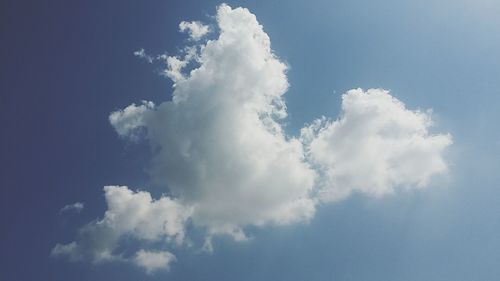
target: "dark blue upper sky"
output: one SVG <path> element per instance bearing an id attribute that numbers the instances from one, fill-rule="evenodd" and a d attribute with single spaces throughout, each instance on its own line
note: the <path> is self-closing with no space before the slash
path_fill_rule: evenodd
<path id="1" fill-rule="evenodd" d="M 220 239 L 213 255 L 182 249 L 177 255 L 179 261 L 169 271 L 147 276 L 139 269 L 120 264 L 73 263 L 49 257 L 51 249 L 58 242 L 72 240 L 79 226 L 101 216 L 106 208 L 102 193 L 103 185 L 145 186 L 150 182 L 145 169 L 148 162 L 148 147 L 128 144 L 119 139 L 107 120 L 110 112 L 141 100 L 164 101 L 171 96 L 171 82 L 156 73 L 157 69 L 134 56 L 133 52 L 141 48 L 153 54 L 175 54 L 187 39 L 177 31 L 181 20 L 212 21 L 218 1 L 101 1 L 54 1 L 2 1 L 0 5 L 1 119 L 4 126 L 1 136 L 0 280 L 361 280 L 496 280 L 500 274 L 500 94 L 500 2 L 491 0 L 467 1 L 418 1 L 414 3 L 390 0 L 360 1 L 227 1 L 228 5 L 246 7 L 255 14 L 271 39 L 273 51 L 290 66 L 288 77 L 291 87 L 285 96 L 289 114 L 287 129 L 293 135 L 306 123 L 321 115 L 336 117 L 339 111 L 341 93 L 352 88 L 385 88 L 411 108 L 433 109 L 437 130 L 452 133 L 454 142 L 446 155 L 451 164 L 448 179 L 434 182 L 428 189 L 375 199 L 356 196 L 336 204 L 321 206 L 311 223 L 254 230 L 251 241 L 243 243 Z M 59 213 L 64 205 L 79 201 L 86 203 L 82 214 Z"/>

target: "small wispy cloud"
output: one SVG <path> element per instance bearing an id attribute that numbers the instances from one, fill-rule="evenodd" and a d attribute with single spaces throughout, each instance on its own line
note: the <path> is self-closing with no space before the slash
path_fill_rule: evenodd
<path id="1" fill-rule="evenodd" d="M 189 35 L 191 40 L 196 41 L 200 40 L 201 38 L 207 34 L 210 30 L 209 26 L 205 25 L 198 21 L 193 21 L 189 22 L 183 21 L 179 24 L 179 30 L 182 32 L 187 32 Z"/>
<path id="2" fill-rule="evenodd" d="M 74 202 L 76 203 L 66 205 L 62 208 L 60 209 L 60 213 L 69 212 L 73 212 L 80 213 L 84 208 L 84 203 L 80 202 Z"/>
<path id="3" fill-rule="evenodd" d="M 151 56 L 147 54 L 146 54 L 145 50 L 142 48 L 133 53 L 134 55 L 135 56 L 140 58 L 143 59 L 149 63 L 153 63 L 154 59 L 155 58 Z"/>

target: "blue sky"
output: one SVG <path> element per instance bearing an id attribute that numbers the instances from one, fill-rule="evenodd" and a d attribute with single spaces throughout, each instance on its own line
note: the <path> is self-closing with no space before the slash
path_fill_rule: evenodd
<path id="1" fill-rule="evenodd" d="M 142 47 L 150 55 L 180 55 L 186 45 L 199 44 L 178 30 L 180 21 L 200 21 L 210 26 L 209 39 L 217 40 L 217 1 L 157 1 L 85 1 L 80 3 L 25 1 L 5 1 L 0 4 L 2 80 L 0 88 L 4 129 L 1 140 L 2 169 L 0 280 L 425 280 L 495 280 L 500 274 L 500 197 L 498 168 L 500 164 L 500 52 L 500 4 L 495 1 L 421 1 L 417 3 L 392 1 L 227 1 L 228 6 L 249 8 L 271 40 L 271 48 L 278 58 L 271 66 L 287 65 L 288 92 L 281 96 L 286 103 L 288 116 L 278 122 L 286 136 L 298 136 L 303 127 L 324 115 L 332 121 L 322 126 L 339 140 L 347 139 L 347 144 L 361 145 L 353 135 L 339 133 L 331 128 L 341 113 L 342 95 L 351 89 L 384 88 L 407 107 L 396 115 L 381 115 L 396 120 L 414 117 L 417 109 L 433 111 L 428 135 L 416 133 L 428 145 L 429 135 L 451 136 L 454 144 L 435 147 L 436 154 L 425 151 L 391 164 L 411 167 L 410 172 L 396 172 L 396 179 L 376 172 L 363 174 L 365 159 L 366 163 L 385 164 L 357 152 L 364 150 L 334 142 L 327 153 L 306 142 L 300 145 L 312 151 L 307 160 L 307 165 L 327 167 L 345 150 L 352 157 L 338 160 L 360 170 L 359 178 L 317 177 L 310 190 L 353 190 L 349 196 L 332 195 L 327 198 L 306 193 L 310 171 L 326 174 L 329 170 L 304 170 L 298 159 L 290 156 L 299 182 L 296 189 L 270 201 L 279 204 L 289 203 L 305 194 L 315 212 L 305 208 L 289 221 L 278 215 L 251 213 L 258 202 L 246 201 L 240 207 L 249 212 L 228 219 L 226 203 L 240 195 L 220 193 L 220 209 L 210 209 L 211 216 L 193 213 L 182 231 L 187 236 L 182 243 L 150 241 L 136 232 L 124 233 L 115 251 L 128 260 L 96 262 L 86 254 L 76 262 L 50 253 L 58 243 L 87 243 L 78 237 L 79 229 L 103 218 L 107 207 L 102 186 L 124 186 L 149 192 L 157 199 L 163 194 L 184 200 L 181 204 L 208 203 L 196 187 L 192 193 L 183 194 L 191 166 L 187 165 L 178 179 L 152 173 L 152 161 L 171 168 L 171 159 L 150 149 L 151 142 L 164 150 L 176 143 L 176 136 L 187 137 L 204 129 L 190 123 L 183 110 L 165 112 L 186 121 L 181 129 L 158 114 L 142 115 L 139 124 L 149 130 L 168 127 L 167 144 L 150 136 L 144 141 L 127 140 L 135 131 L 118 136 L 121 123 L 109 123 L 110 114 L 147 99 L 157 105 L 172 99 L 173 81 L 158 74 L 167 67 L 160 59 L 151 64 L 133 54 Z M 169 267 L 149 272 L 133 261 L 134 253 L 143 248 L 149 251 L 172 252 L 177 258 Z M 215 221 L 241 226 L 249 240 L 239 242 L 234 230 L 222 234 Z M 433 176 L 420 189 L 415 182 L 424 178 L 415 161 L 420 160 Z M 354 104 L 364 97 L 373 96 L 376 107 L 387 95 L 364 92 L 352 95 Z M 210 229 L 214 230 L 212 253 L 201 249 Z M 224 135 L 205 141 L 215 149 L 225 140 Z M 430 164 L 442 158 L 448 171 L 444 172 Z M 63 211 L 65 205 L 82 202 L 85 207 Z M 231 64 L 220 64 L 222 73 L 234 71 Z M 373 126 L 361 121 L 361 132 L 371 131 Z M 391 146 L 382 146 L 381 155 L 392 154 Z M 256 144 L 256 153 L 267 147 L 266 142 Z M 289 141 L 281 141 L 284 148 L 293 150 Z M 379 115 L 369 115 L 365 121 L 378 120 Z M 163 238 L 178 237 L 177 229 Z M 147 122 L 159 119 L 159 128 Z M 317 133 L 315 140 L 330 140 Z M 288 176 L 277 177 L 290 185 Z M 257 107 L 261 104 L 245 100 L 249 105 Z M 390 186 L 395 192 L 380 192 Z M 274 206 L 258 205 L 273 211 Z M 342 132 L 351 132 L 348 124 Z M 267 200 L 265 195 L 251 193 Z"/>

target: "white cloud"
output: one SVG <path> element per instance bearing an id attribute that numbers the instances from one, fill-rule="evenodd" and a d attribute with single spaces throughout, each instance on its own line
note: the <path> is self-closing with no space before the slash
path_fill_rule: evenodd
<path id="1" fill-rule="evenodd" d="M 334 121 L 325 118 L 316 120 L 312 125 L 302 130 L 302 137 L 306 145 L 309 159 L 322 175 L 317 192 L 322 200 L 330 201 L 341 200 L 353 192 L 358 192 L 377 197 L 392 192 L 397 187 L 423 187 L 427 185 L 431 176 L 445 172 L 447 168 L 443 155 L 444 149 L 452 143 L 451 136 L 447 134 L 431 134 L 427 131 L 432 124 L 430 112 L 406 109 L 403 103 L 390 95 L 387 91 L 380 89 L 371 89 L 365 92 L 359 88 L 347 92 L 342 98 L 342 112 L 340 118 Z"/>
<path id="2" fill-rule="evenodd" d="M 80 202 L 74 202 L 76 203 L 65 205 L 60 211 L 61 213 L 65 212 L 72 211 L 79 213 L 84 209 L 84 203 Z"/>
<path id="3" fill-rule="evenodd" d="M 144 118 L 144 113 L 153 108 L 154 108 L 154 103 L 146 101 L 142 101 L 142 104 L 138 106 L 134 104 L 131 105 L 122 110 L 116 111 L 109 115 L 109 121 L 114 128 L 118 135 L 122 137 L 126 137 L 131 140 L 138 140 L 140 137 L 140 132 L 139 128 L 145 125 Z"/>
<path id="4" fill-rule="evenodd" d="M 57 244 L 52 250 L 52 256 L 67 256 L 71 261 L 86 258 L 94 262 L 98 262 L 110 260 L 120 260 L 125 261 L 129 259 L 123 256 L 121 252 L 116 252 L 121 239 L 125 237 L 131 237 L 141 241 L 162 241 L 179 245 L 183 244 L 185 236 L 184 228 L 186 221 L 189 217 L 191 212 L 190 208 L 183 206 L 176 200 L 164 196 L 157 200 L 152 199 L 150 193 L 142 191 L 134 192 L 124 186 L 104 186 L 106 202 L 108 206 L 103 219 L 92 222 L 80 229 L 79 234 L 76 240 L 67 244 Z"/>
<path id="5" fill-rule="evenodd" d="M 208 227 L 210 234 L 227 233 L 238 239 L 242 238 L 241 227 L 248 225 L 283 224 L 309 220 L 315 213 L 315 201 L 308 196 L 313 187 L 315 173 L 304 160 L 302 146 L 299 140 L 285 135 L 278 121 L 287 115 L 282 96 L 289 86 L 285 74 L 286 67 L 271 51 L 269 38 L 257 21 L 254 15 L 244 8 L 231 9 L 227 4 L 218 8 L 217 20 L 220 30 L 219 38 L 206 44 L 198 55 L 200 66 L 189 73 L 170 77 L 175 81 L 173 100 L 161 104 L 154 108 L 131 105 L 121 112 L 112 113 L 110 118 L 118 133 L 136 138 L 133 132 L 140 126 L 147 130 L 146 138 L 158 153 L 153 160 L 152 173 L 155 179 L 167 186 L 186 203 L 194 207 L 193 220 L 196 225 Z"/>
<path id="6" fill-rule="evenodd" d="M 176 257 L 171 253 L 167 251 L 147 251 L 140 249 L 133 258 L 133 262 L 137 265 L 145 269 L 147 273 L 151 274 L 158 270 L 170 270 L 170 263 L 176 261 Z"/>
<path id="7" fill-rule="evenodd" d="M 144 49 L 142 48 L 133 53 L 134 55 L 135 56 L 136 56 L 147 61 L 148 63 L 152 63 L 154 60 L 154 58 L 146 53 Z"/>
<path id="8" fill-rule="evenodd" d="M 179 30 L 182 32 L 187 32 L 192 40 L 197 41 L 207 34 L 210 30 L 208 26 L 201 23 L 201 22 L 197 21 L 185 22 L 187 21 L 182 21 L 179 25 Z"/>
<path id="9" fill-rule="evenodd" d="M 199 60 L 196 47 L 186 47 L 184 50 L 184 57 L 182 58 L 175 56 L 161 56 L 161 58 L 165 60 L 167 67 L 164 72 L 164 75 L 169 78 L 175 83 L 181 80 L 185 80 L 185 76 L 182 72 L 187 65 L 194 60 Z"/>
<path id="10" fill-rule="evenodd" d="M 100 222 L 108 225 L 119 233 L 126 233 L 131 234 L 141 239 L 152 240 L 157 240 L 164 237 L 168 240 L 173 240 L 178 244 L 182 244 L 184 237 L 184 223 L 190 214 L 190 210 L 175 200 L 164 196 L 157 200 L 153 200 L 149 192 L 142 191 L 134 192 L 123 186 L 104 186 L 106 199 L 108 206 L 104 219 Z"/>
<path id="11" fill-rule="evenodd" d="M 79 261 L 83 259 L 83 257 L 76 242 L 70 242 L 72 243 L 64 244 L 56 244 L 56 245 L 51 251 L 51 255 L 57 257 L 62 256 L 66 257 L 71 261 Z"/>
<path id="12" fill-rule="evenodd" d="M 90 223 L 81 229 L 76 240 L 68 244 L 55 246 L 52 252 L 54 256 L 68 256 L 71 260 L 88 259 L 93 261 L 116 260 L 132 262 L 150 272 L 167 267 L 176 258 L 171 252 L 139 250 L 133 257 L 128 257 L 118 250 L 122 237 L 131 237 L 141 241 L 163 241 L 167 244 L 185 245 L 185 225 L 189 220 L 196 228 L 206 230 L 205 250 L 212 250 L 212 236 L 225 234 L 238 241 L 246 240 L 245 227 L 252 226 L 281 225 L 308 221 L 314 216 L 317 203 L 340 200 L 355 192 L 377 197 L 391 192 L 398 187 L 424 187 L 432 176 L 445 172 L 447 167 L 443 157 L 443 150 L 451 144 L 451 136 L 442 134 L 429 134 L 429 128 L 432 124 L 430 112 L 410 110 L 384 90 L 372 89 L 365 92 L 359 89 L 350 91 L 343 96 L 341 116 L 336 120 L 321 118 L 302 130 L 300 137 L 286 135 L 280 122 L 288 115 L 283 97 L 288 88 L 285 65 L 272 52 L 269 38 L 253 14 L 243 8 L 233 9 L 224 4 L 218 7 L 216 19 L 220 33 L 218 38 L 205 43 L 184 48 L 182 56 L 159 56 L 166 64 L 165 75 L 174 81 L 172 99 L 156 105 L 147 101 L 110 113 L 109 120 L 119 136 L 133 141 L 146 140 L 150 144 L 153 156 L 149 170 L 153 180 L 164 188 L 171 196 L 153 200 L 147 191 L 134 192 L 126 187 L 110 186 L 104 188 L 108 209 L 102 219 Z M 182 22 L 180 28 L 196 39 L 202 32 L 194 32 L 193 23 Z"/>

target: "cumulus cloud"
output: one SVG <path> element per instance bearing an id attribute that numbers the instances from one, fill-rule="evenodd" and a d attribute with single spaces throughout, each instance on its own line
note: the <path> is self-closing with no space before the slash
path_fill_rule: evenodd
<path id="1" fill-rule="evenodd" d="M 190 215 L 191 210 L 174 199 L 164 196 L 157 200 L 153 200 L 149 192 L 141 191 L 135 192 L 124 186 L 104 186 L 105 197 L 108 208 L 103 218 L 92 222 L 80 229 L 76 240 L 67 244 L 57 244 L 52 250 L 52 256 L 64 256 L 73 261 L 87 259 L 97 263 L 104 261 L 115 260 L 128 261 L 130 258 L 123 255 L 118 249 L 122 238 L 133 238 L 137 240 L 153 242 L 162 241 L 168 244 L 183 245 L 185 236 L 185 224 Z"/>
<path id="2" fill-rule="evenodd" d="M 352 90 L 343 95 L 341 116 L 335 120 L 323 117 L 302 129 L 300 136 L 290 136 L 285 133 L 281 122 L 288 116 L 283 96 L 289 87 L 286 75 L 287 66 L 272 52 L 269 38 L 253 14 L 246 9 L 220 5 L 217 10 L 218 38 L 195 44 L 207 31 L 195 22 L 181 23 L 180 29 L 191 34 L 193 46 L 184 47 L 180 56 L 161 56 L 166 65 L 164 75 L 174 81 L 172 100 L 156 104 L 147 100 L 110 113 L 109 121 L 119 136 L 134 142 L 144 140 L 151 146 L 152 156 L 149 171 L 154 182 L 165 189 L 171 197 L 163 196 L 155 201 L 147 191 L 135 192 L 126 187 L 110 186 L 104 188 L 108 208 L 103 218 L 90 223 L 81 229 L 75 242 L 56 245 L 51 253 L 55 256 L 67 256 L 72 260 L 89 259 L 95 262 L 106 260 L 119 260 L 131 262 L 150 272 L 169 267 L 176 257 L 168 251 L 139 250 L 131 257 L 119 251 L 120 241 L 126 236 L 142 241 L 161 241 L 168 245 L 185 245 L 186 222 L 206 232 L 205 249 L 212 250 L 212 236 L 227 235 L 238 241 L 247 239 L 246 228 L 306 222 L 313 218 L 318 203 L 340 200 L 354 192 L 379 197 L 398 188 L 425 187 L 433 176 L 448 170 L 443 155 L 444 149 L 452 143 L 448 134 L 430 134 L 429 129 L 432 124 L 430 112 L 410 109 L 382 89 Z"/>
<path id="3" fill-rule="evenodd" d="M 179 25 L 179 30 L 182 32 L 187 32 L 192 40 L 197 41 L 207 34 L 210 30 L 208 26 L 201 23 L 201 22 L 197 21 L 185 22 L 187 21 L 182 21 Z"/>
<path id="4" fill-rule="evenodd" d="M 252 13 L 242 8 L 233 9 L 223 4 L 218 10 L 217 19 L 220 30 L 219 38 L 206 44 L 198 55 L 199 67 L 186 74 L 170 75 L 174 83 L 173 100 L 165 102 L 155 107 L 131 105 L 124 110 L 112 113 L 110 119 L 119 135 L 128 135 L 134 140 L 138 127 L 146 130 L 146 138 L 158 153 L 153 159 L 152 174 L 157 181 L 169 187 L 174 194 L 193 207 L 192 219 L 196 225 L 207 227 L 210 234 L 226 233 L 238 239 L 243 239 L 241 228 L 247 225 L 282 224 L 309 220 L 314 215 L 315 203 L 309 194 L 313 187 L 315 173 L 304 160 L 302 145 L 297 138 L 286 136 L 278 121 L 287 115 L 282 95 L 287 91 L 286 67 L 271 51 L 269 38 Z M 176 67 L 176 74 L 182 69 Z"/>
<path id="5" fill-rule="evenodd" d="M 84 208 L 84 203 L 80 202 L 74 202 L 76 203 L 66 205 L 62 208 L 61 208 L 60 212 L 62 213 L 67 212 L 73 212 L 80 213 Z"/>
<path id="6" fill-rule="evenodd" d="M 153 102 L 146 101 L 142 101 L 140 105 L 133 104 L 125 108 L 126 109 L 116 111 L 110 114 L 109 121 L 114 128 L 118 135 L 122 137 L 126 137 L 130 140 L 134 140 L 135 141 L 140 139 L 140 128 L 145 125 L 144 118 L 144 113 L 151 109 L 155 106 Z"/>
<path id="7" fill-rule="evenodd" d="M 324 118 L 318 119 L 311 125 L 302 130 L 302 139 L 305 144 L 309 161 L 317 168 L 321 175 L 317 189 L 319 198 L 326 201 L 333 201 L 342 199 L 354 192 L 358 192 L 377 197 L 390 193 L 397 187 L 423 187 L 427 185 L 431 176 L 445 172 L 448 168 L 443 158 L 444 149 L 452 143 L 451 136 L 447 134 L 429 134 L 429 128 L 432 124 L 431 111 L 408 110 L 403 103 L 390 95 L 388 91 L 380 89 L 371 89 L 365 92 L 359 88 L 347 92 L 342 98 L 342 110 L 340 118 L 334 121 Z"/>

